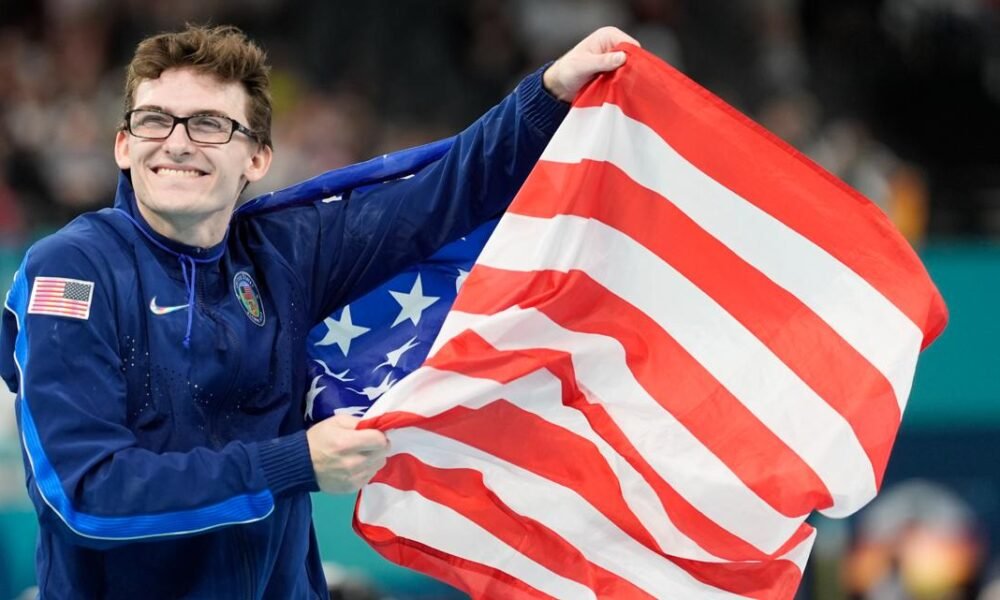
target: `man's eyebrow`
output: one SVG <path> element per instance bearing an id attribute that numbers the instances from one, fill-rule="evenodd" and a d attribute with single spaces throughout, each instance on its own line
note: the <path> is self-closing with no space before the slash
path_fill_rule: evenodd
<path id="1" fill-rule="evenodd" d="M 200 115 L 206 115 L 219 116 L 228 118 L 232 118 L 224 112 L 216 109 L 198 109 L 191 112 L 189 116 Z M 173 114 L 162 106 L 146 104 L 146 105 L 135 106 L 133 110 L 151 110 L 161 112 L 168 114 Z"/>

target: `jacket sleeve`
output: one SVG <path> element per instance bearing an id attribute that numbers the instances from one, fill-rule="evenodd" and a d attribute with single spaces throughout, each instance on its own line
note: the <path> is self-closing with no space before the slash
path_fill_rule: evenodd
<path id="1" fill-rule="evenodd" d="M 427 166 L 411 177 L 356 190 L 339 202 L 318 203 L 320 228 L 315 257 L 310 261 L 316 270 L 307 276 L 313 281 L 312 316 L 316 322 L 406 268 L 428 257 L 443 245 L 468 233 L 484 222 L 500 215 L 510 203 L 569 109 L 569 105 L 554 98 L 542 86 L 543 67 L 520 83 L 516 90 L 457 136 L 452 147 L 442 158 Z"/>
<path id="2" fill-rule="evenodd" d="M 304 432 L 261 443 L 233 442 L 218 450 L 199 448 L 186 452 L 157 453 L 140 447 L 127 425 L 126 390 L 116 324 L 116 297 L 110 277 L 74 246 L 61 243 L 58 235 L 36 244 L 29 252 L 6 299 L 3 327 L 3 364 L 15 366 L 16 376 L 3 375 L 17 389 L 16 410 L 27 476 L 27 487 L 42 525 L 68 537 L 73 543 L 100 548 L 142 540 L 189 535 L 220 527 L 263 519 L 272 512 L 276 496 L 316 488 Z"/>

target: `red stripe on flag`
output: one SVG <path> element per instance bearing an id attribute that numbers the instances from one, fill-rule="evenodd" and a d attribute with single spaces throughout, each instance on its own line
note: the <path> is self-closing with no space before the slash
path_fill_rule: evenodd
<path id="1" fill-rule="evenodd" d="M 733 563 L 721 564 L 674 558 L 675 563 L 703 583 L 724 589 L 738 595 L 757 600 L 790 600 L 794 597 L 802 576 L 797 566 L 789 561 L 780 560 L 763 563 Z"/>
<path id="2" fill-rule="evenodd" d="M 552 597 L 503 572 L 479 563 L 448 554 L 430 546 L 397 535 L 387 528 L 362 523 L 355 516 L 354 527 L 358 534 L 368 542 L 372 548 L 388 560 L 431 576 L 464 591 L 474 598 L 485 600 L 508 600 L 512 598 L 533 598 L 548 600 Z M 359 506 L 365 492 L 362 492 L 358 504 Z"/>
<path id="3" fill-rule="evenodd" d="M 881 483 L 902 414 L 889 381 L 824 321 L 799 300 L 743 260 L 661 196 L 635 183 L 613 164 L 587 161 L 579 164 L 538 163 L 533 176 L 522 189 L 510 212 L 537 217 L 552 217 L 563 213 L 596 219 L 624 233 L 666 261 L 736 318 L 849 423 L 871 461 L 877 484 Z M 555 190 L 566 190 L 566 200 L 558 207 Z M 624 198 L 628 201 L 612 202 L 608 198 Z M 501 284 L 491 283 L 493 294 Z M 817 504 L 808 508 L 824 508 L 829 505 Z"/>
<path id="4" fill-rule="evenodd" d="M 601 595 L 619 598 L 653 598 L 627 580 L 591 562 L 575 547 L 542 523 L 513 511 L 485 485 L 481 473 L 471 469 L 441 469 L 430 466 L 409 455 L 396 455 L 389 458 L 386 467 L 379 471 L 372 482 L 384 483 L 398 489 L 415 491 L 429 500 L 448 507 L 483 528 L 518 552 L 561 576 L 592 588 Z"/>
<path id="5" fill-rule="evenodd" d="M 654 129 L 667 143 L 705 174 L 808 238 L 864 278 L 924 331 L 924 347 L 935 339 L 947 322 L 947 309 L 915 253 L 878 207 L 803 155 L 671 67 L 640 50 L 625 46 L 630 58 L 626 68 L 595 80 L 574 100 L 574 106 L 585 107 L 614 103 L 627 115 Z M 656 94 L 637 93 L 636 90 L 657 90 Z M 869 218 L 858 218 L 863 211 Z"/>
<path id="6" fill-rule="evenodd" d="M 61 296 L 37 296 L 30 302 L 33 304 L 67 304 L 71 306 L 87 306 L 88 304 L 86 300 L 73 300 L 69 298 L 64 298 Z"/>
<path id="7" fill-rule="evenodd" d="M 64 292 L 39 292 L 35 293 L 35 299 L 54 300 L 65 300 L 68 302 L 79 302 L 83 304 L 87 304 L 87 301 L 76 298 L 67 298 Z"/>
<path id="8" fill-rule="evenodd" d="M 85 303 L 82 305 L 76 302 L 68 301 L 62 302 L 45 300 L 43 301 L 38 301 L 31 303 L 31 307 L 36 307 L 43 306 L 41 307 L 61 308 L 87 310 L 85 309 L 89 306 Z"/>
<path id="9" fill-rule="evenodd" d="M 40 306 L 29 307 L 29 314 L 59 314 L 84 317 L 88 315 L 87 310 L 73 308 Z"/>
<path id="10" fill-rule="evenodd" d="M 79 301 L 60 299 L 36 299 L 30 304 L 35 305 L 66 306 L 69 307 L 87 307 L 88 303 Z"/>

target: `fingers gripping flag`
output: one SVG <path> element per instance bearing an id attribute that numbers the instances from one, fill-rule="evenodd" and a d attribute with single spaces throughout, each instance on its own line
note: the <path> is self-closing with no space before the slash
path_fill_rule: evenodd
<path id="1" fill-rule="evenodd" d="M 947 320 L 943 302 L 915 254 L 878 208 L 703 89 L 643 51 L 627 46 L 628 63 L 585 89 L 470 271 L 424 363 L 404 379 L 399 369 L 426 341 L 409 329 L 370 366 L 333 365 L 317 353 L 324 348 L 352 356 L 362 339 L 380 337 L 357 301 L 337 313 L 315 334 L 312 349 L 323 376 L 350 385 L 359 401 L 332 408 L 372 405 L 362 425 L 384 430 L 392 441 L 390 461 L 360 493 L 355 529 L 388 559 L 448 581 L 478 598 L 792 598 L 816 533 L 804 521 L 814 509 L 834 517 L 853 513 L 878 491 L 909 392 L 919 351 L 938 335 Z M 433 285 L 422 266 L 380 292 L 391 301 L 386 328 L 423 325 L 431 309 L 447 309 L 446 285 Z M 368 384 L 359 381 L 365 369 L 376 375 Z"/>

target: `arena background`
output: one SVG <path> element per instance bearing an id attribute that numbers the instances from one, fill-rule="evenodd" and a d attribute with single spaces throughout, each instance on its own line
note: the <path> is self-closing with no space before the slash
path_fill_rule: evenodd
<path id="1" fill-rule="evenodd" d="M 950 306 L 951 324 L 940 340 L 925 352 L 880 498 L 856 518 L 846 521 L 815 520 L 821 532 L 799 597 L 826 600 L 845 598 L 925 599 L 1000 598 L 1000 536 L 1000 317 L 1000 45 L 1000 0 L 369 0 L 365 2 L 254 0 L 0 0 L 0 280 L 8 283 L 27 245 L 82 212 L 106 206 L 112 200 L 116 173 L 110 148 L 121 108 L 122 67 L 141 36 L 191 23 L 237 23 L 268 49 L 274 66 L 276 160 L 271 174 L 248 195 L 281 187 L 316 173 L 454 133 L 506 93 L 522 75 L 559 54 L 596 27 L 609 23 L 623 28 L 653 51 L 827 167 L 881 206 L 915 245 Z M 381 561 L 350 530 L 351 497 L 314 496 L 316 526 L 338 598 L 444 598 L 457 596 L 446 587 Z M 2 391 L 0 417 L 0 600 L 16 597 L 33 584 L 34 517 L 26 497 L 11 397 Z"/>

